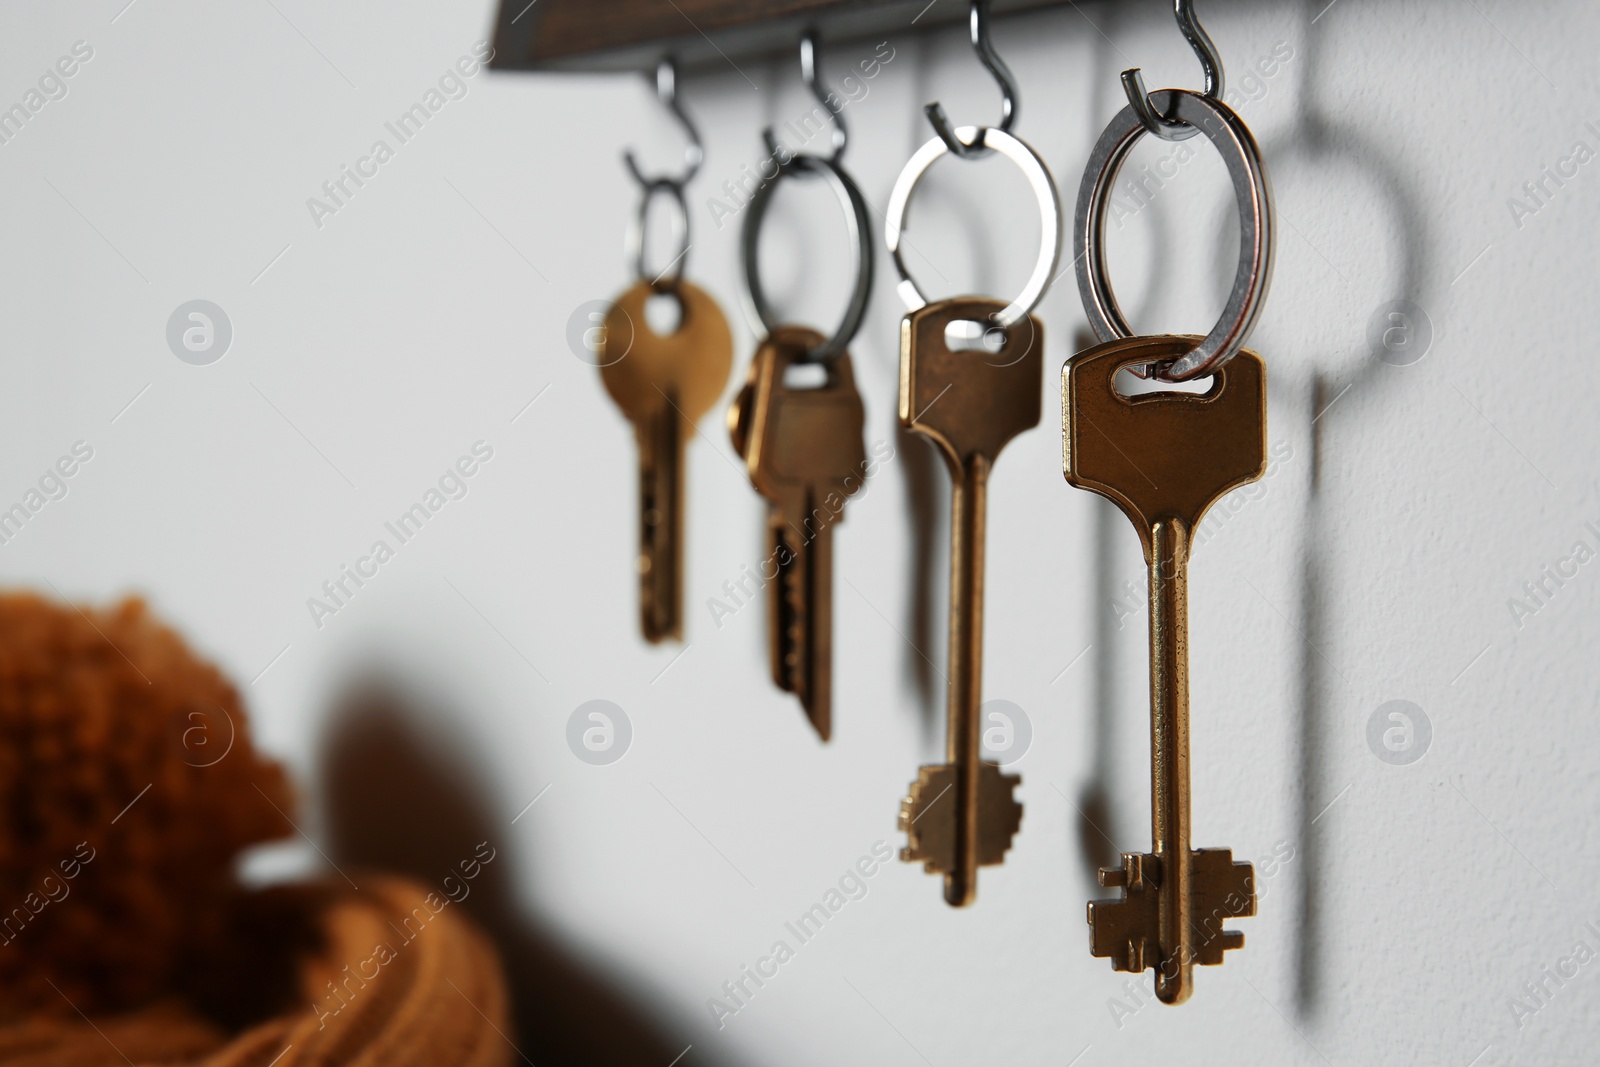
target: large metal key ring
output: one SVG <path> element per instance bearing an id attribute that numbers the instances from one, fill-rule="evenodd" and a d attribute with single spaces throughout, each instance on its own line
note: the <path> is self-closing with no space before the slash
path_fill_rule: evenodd
<path id="1" fill-rule="evenodd" d="M 1230 297 L 1215 328 L 1191 352 L 1161 367 L 1155 376 L 1165 381 L 1182 381 L 1200 376 L 1231 359 L 1244 345 L 1259 318 L 1270 284 L 1274 252 L 1273 210 L 1270 187 L 1256 140 L 1245 125 L 1227 105 L 1188 90 L 1172 89 L 1151 93 L 1151 101 L 1158 113 L 1185 122 L 1204 133 L 1219 152 L 1229 172 L 1240 216 L 1240 254 Z M 1095 145 L 1081 183 L 1075 213 L 1073 246 L 1076 256 L 1078 286 L 1090 325 L 1102 343 L 1134 335 L 1111 289 L 1105 253 L 1105 224 L 1112 188 L 1125 159 L 1147 127 L 1131 105 L 1118 112 Z"/>
<path id="2" fill-rule="evenodd" d="M 772 196 L 782 177 L 790 173 L 819 174 L 826 178 L 836 194 L 844 211 L 852 249 L 852 265 L 855 281 L 850 301 L 838 328 L 828 340 L 807 354 L 804 362 L 827 362 L 843 352 L 858 331 L 870 299 L 873 275 L 873 254 L 867 205 L 859 189 L 836 159 L 806 154 L 797 154 L 756 190 L 749 204 L 741 235 L 747 313 L 770 335 L 782 325 L 768 304 L 760 276 L 758 248 L 761 225 Z"/>
<path id="3" fill-rule="evenodd" d="M 1037 265 L 1021 293 L 994 318 L 994 325 L 1007 329 L 1027 316 L 1042 298 L 1055 273 L 1061 246 L 1061 220 L 1058 194 L 1051 174 L 1038 154 L 1028 144 L 998 128 L 966 126 L 956 129 L 955 136 L 967 146 L 994 149 L 1014 163 L 1022 171 L 1034 193 L 1040 210 L 1041 244 Z M 895 184 L 887 209 L 886 242 L 900 279 L 897 289 L 908 309 L 915 312 L 929 302 L 910 275 L 901 248 L 909 202 L 918 183 L 933 162 L 950 150 L 942 139 L 935 138 L 922 145 L 904 167 Z"/>

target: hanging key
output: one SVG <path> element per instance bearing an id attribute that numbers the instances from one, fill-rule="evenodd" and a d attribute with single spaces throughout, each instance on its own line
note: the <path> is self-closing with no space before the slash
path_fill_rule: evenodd
<path id="1" fill-rule="evenodd" d="M 652 332 L 645 317 L 645 303 L 656 292 L 649 282 L 638 282 L 618 297 L 604 319 L 604 336 L 597 352 L 604 384 L 615 402 L 634 425 L 639 451 L 640 607 L 643 636 L 651 642 L 682 639 L 683 464 L 686 444 L 700 418 L 715 404 L 729 377 L 732 359 L 731 336 L 724 316 L 708 293 L 685 281 L 677 282 L 675 293 L 681 312 L 677 330 L 665 336 Z"/>
<path id="2" fill-rule="evenodd" d="M 946 765 L 924 766 L 901 806 L 900 827 L 909 837 L 901 859 L 924 862 L 926 872 L 944 874 L 946 901 L 964 907 L 975 899 L 978 866 L 1001 864 L 1020 823 L 1022 810 L 1012 793 L 1020 777 L 1002 774 L 998 765 L 981 760 L 980 748 L 986 496 L 991 469 L 1006 442 L 1039 423 L 1042 397 L 1042 326 L 1030 315 L 1008 329 L 990 331 L 1005 337 L 999 352 L 950 350 L 945 327 L 954 322 L 985 327 L 1004 306 L 998 301 L 964 298 L 935 302 L 910 313 L 902 323 L 900 418 L 902 425 L 936 443 L 952 479 L 952 500 Z"/>
<path id="3" fill-rule="evenodd" d="M 728 414 L 734 445 L 745 458 L 752 482 L 768 503 L 767 550 L 776 574 L 768 585 L 768 636 L 772 676 L 778 687 L 796 694 L 823 742 L 831 736 L 833 527 L 842 520 L 845 500 L 859 488 L 865 475 L 864 413 L 848 353 L 841 352 L 821 364 L 826 381 L 815 388 L 795 388 L 786 383 L 787 373 L 825 341 L 815 330 L 781 326 L 764 340 L 752 361 L 749 380 Z"/>
<path id="4" fill-rule="evenodd" d="M 1191 850 L 1188 654 L 1186 573 L 1192 534 L 1209 507 L 1228 492 L 1261 477 L 1266 459 L 1264 366 L 1259 356 L 1244 349 L 1215 371 L 1207 393 L 1157 392 L 1125 397 L 1115 390 L 1117 370 L 1131 366 L 1163 366 L 1192 351 L 1199 337 L 1137 337 L 1105 343 L 1071 360 L 1063 370 L 1064 468 L 1069 483 L 1112 499 L 1138 528 L 1149 570 L 1153 854 L 1123 854 L 1123 867 L 1100 871 L 1101 886 L 1122 888 L 1122 898 L 1089 903 L 1092 954 L 1111 958 L 1115 970 L 1139 972 L 1154 967 L 1156 993 L 1164 1003 L 1181 1003 L 1192 993 L 1193 965 L 1221 965 L 1225 950 L 1242 947 L 1243 934 L 1222 929 L 1225 920 L 1255 914 L 1254 870 L 1226 849 Z"/>

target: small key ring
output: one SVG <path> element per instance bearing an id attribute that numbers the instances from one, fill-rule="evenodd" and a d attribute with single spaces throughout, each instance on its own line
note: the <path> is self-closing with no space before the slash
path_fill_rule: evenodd
<path id="1" fill-rule="evenodd" d="M 690 245 L 688 206 L 683 186 L 673 179 L 657 178 L 647 182 L 636 213 L 627 230 L 625 238 L 625 257 L 632 261 L 637 280 L 647 284 L 657 293 L 667 294 L 676 292 L 682 279 Z M 647 267 L 646 234 L 650 207 L 656 195 L 667 195 L 677 208 L 674 230 L 678 252 L 661 273 L 652 277 Z"/>
<path id="2" fill-rule="evenodd" d="M 1229 172 L 1240 216 L 1240 253 L 1232 290 L 1217 325 L 1190 353 L 1151 370 L 1158 380 L 1174 382 L 1196 378 L 1227 362 L 1243 347 L 1260 316 L 1271 281 L 1275 242 L 1271 189 L 1257 143 L 1245 124 L 1226 104 L 1187 90 L 1175 89 L 1152 93 L 1152 101 L 1160 112 L 1202 131 L 1220 154 Z M 1078 285 L 1090 326 L 1102 343 L 1134 335 L 1113 293 L 1106 260 L 1105 223 L 1114 183 L 1135 142 L 1148 130 L 1132 105 L 1123 108 L 1110 122 L 1093 149 L 1078 192 L 1073 237 Z"/>
<path id="3" fill-rule="evenodd" d="M 1007 329 L 1026 317 L 1039 303 L 1052 281 L 1061 250 L 1062 222 L 1058 192 L 1047 165 L 1026 142 L 997 128 L 965 126 L 954 130 L 957 139 L 970 146 L 993 149 L 1019 167 L 1034 193 L 1040 210 L 1041 244 L 1035 267 L 1021 293 L 994 317 L 994 325 Z M 911 275 L 903 257 L 902 246 L 910 200 L 916 186 L 933 162 L 950 151 L 945 141 L 937 137 L 923 144 L 907 163 L 897 179 L 888 203 L 885 238 L 900 280 L 896 288 L 909 311 L 917 311 L 929 302 Z"/>
<path id="4" fill-rule="evenodd" d="M 789 174 L 819 174 L 828 180 L 843 208 L 852 250 L 851 260 L 855 281 L 851 297 L 839 326 L 828 340 L 807 354 L 803 362 L 825 363 L 842 353 L 858 331 L 870 300 L 874 268 L 869 216 L 866 201 L 854 181 L 834 158 L 797 153 L 778 168 L 778 173 L 759 187 L 749 203 L 741 234 L 746 312 L 764 333 L 771 334 L 781 325 L 769 306 L 760 276 L 758 248 L 761 225 L 773 194 L 783 177 Z"/>

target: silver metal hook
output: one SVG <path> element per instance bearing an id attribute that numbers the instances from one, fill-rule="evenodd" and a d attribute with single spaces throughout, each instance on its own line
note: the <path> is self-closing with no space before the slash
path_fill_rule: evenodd
<path id="1" fill-rule="evenodd" d="M 1020 94 L 1012 73 L 993 47 L 988 29 L 989 0 L 972 0 L 970 11 L 970 31 L 972 43 L 981 61 L 997 82 L 1002 96 L 1002 117 L 997 129 L 1009 133 L 1020 112 Z M 923 109 L 936 133 L 951 153 L 963 159 L 978 158 L 989 153 L 982 140 L 986 128 L 980 126 L 972 144 L 964 143 L 957 137 L 953 126 L 939 102 L 932 102 Z"/>
<path id="2" fill-rule="evenodd" d="M 677 178 L 662 176 L 648 178 L 643 174 L 631 149 L 624 152 L 625 163 L 633 177 L 648 195 L 652 187 L 665 183 L 682 189 L 696 176 L 704 160 L 704 149 L 698 130 L 683 109 L 676 92 L 677 66 L 674 58 L 667 56 L 660 61 L 656 70 L 656 86 L 658 99 L 671 113 L 682 127 L 689 141 L 685 151 L 686 168 L 683 174 Z"/>
<path id="3" fill-rule="evenodd" d="M 1198 20 L 1193 9 L 1193 0 L 1174 0 L 1174 14 L 1179 27 L 1202 66 L 1204 77 L 1204 96 L 1213 101 L 1220 101 L 1225 92 L 1225 76 L 1222 59 L 1213 41 Z M 1152 105 L 1139 68 L 1133 68 L 1122 72 L 1121 79 L 1128 101 L 1148 132 L 1168 141 L 1184 140 L 1200 132 L 1189 124 L 1160 114 Z"/>
<path id="4" fill-rule="evenodd" d="M 821 84 L 819 77 L 820 59 L 818 53 L 816 29 L 808 29 L 803 35 L 800 42 L 800 57 L 802 78 L 811 93 L 831 115 L 834 123 L 831 138 L 833 150 L 828 159 L 830 163 L 840 163 L 848 142 L 848 132 L 840 110 L 829 103 L 830 92 Z M 778 144 L 772 127 L 768 126 L 762 131 L 762 136 L 771 156 L 776 159 L 780 156 L 792 156 L 798 154 L 788 152 Z"/>

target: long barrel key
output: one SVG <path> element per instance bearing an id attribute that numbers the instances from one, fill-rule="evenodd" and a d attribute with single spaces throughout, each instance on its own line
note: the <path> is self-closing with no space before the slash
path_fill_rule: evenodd
<path id="1" fill-rule="evenodd" d="M 819 737 L 826 743 L 831 737 L 833 540 L 834 524 L 843 521 L 844 501 L 861 487 L 867 465 L 863 435 L 864 411 L 848 352 L 840 352 L 823 364 L 826 381 L 815 388 L 796 388 L 786 383 L 787 371 L 824 343 L 823 335 L 807 328 L 787 326 L 775 329 L 760 345 L 751 363 L 749 378 L 729 412 L 729 429 L 735 447 L 745 459 L 752 482 L 768 503 L 767 548 L 776 573 L 769 587 L 768 637 L 771 669 L 775 685 L 797 695 Z"/>
<path id="2" fill-rule="evenodd" d="M 1138 528 L 1149 569 L 1153 854 L 1122 854 L 1123 867 L 1100 871 L 1101 886 L 1123 888 L 1122 898 L 1088 904 L 1092 955 L 1111 958 L 1115 970 L 1139 972 L 1154 966 L 1156 995 L 1166 1004 L 1182 1003 L 1192 992 L 1194 964 L 1221 965 L 1225 950 L 1243 946 L 1243 934 L 1220 929 L 1226 919 L 1255 915 L 1254 875 L 1250 863 L 1234 863 L 1230 849 L 1190 849 L 1190 764 L 1186 571 L 1192 534 L 1208 508 L 1230 490 L 1260 478 L 1266 459 L 1264 366 L 1259 356 L 1246 350 L 1213 372 L 1214 382 L 1206 394 L 1160 392 L 1124 397 L 1113 384 L 1119 368 L 1168 362 L 1192 350 L 1198 337 L 1134 337 L 1102 344 L 1072 359 L 1063 370 L 1064 470 L 1070 484 L 1111 498 Z"/>
<path id="3" fill-rule="evenodd" d="M 965 906 L 975 900 L 978 866 L 1001 864 L 1021 821 L 1021 807 L 1012 794 L 1021 778 L 1002 774 L 998 765 L 982 761 L 980 745 L 986 498 L 990 471 L 1006 442 L 1039 423 L 1042 397 L 1042 325 L 1030 315 L 1006 330 L 1000 352 L 951 351 L 946 342 L 946 327 L 952 322 L 988 322 L 1005 307 L 998 301 L 964 297 L 930 304 L 907 315 L 902 324 L 900 419 L 903 426 L 935 442 L 952 477 L 951 574 L 949 619 L 947 764 L 922 767 L 901 807 L 900 826 L 909 836 L 902 860 L 924 862 L 926 872 L 945 874 L 944 898 L 953 906 Z"/>
<path id="4" fill-rule="evenodd" d="M 652 332 L 645 317 L 645 304 L 655 290 L 642 280 L 619 296 L 606 314 L 599 354 L 603 384 L 635 428 L 639 454 L 640 610 L 642 635 L 651 642 L 682 639 L 683 469 L 685 446 L 697 422 L 715 403 L 728 379 L 732 360 L 732 339 L 724 316 L 708 293 L 682 280 L 675 291 L 682 313 L 677 331 L 665 336 Z"/>

